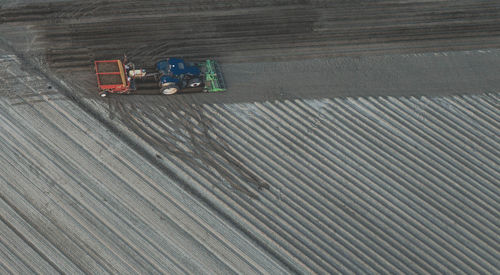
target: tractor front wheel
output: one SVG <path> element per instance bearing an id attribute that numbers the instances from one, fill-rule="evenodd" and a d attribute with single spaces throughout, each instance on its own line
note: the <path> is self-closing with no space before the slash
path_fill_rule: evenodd
<path id="1" fill-rule="evenodd" d="M 201 80 L 198 78 L 193 78 L 188 81 L 188 87 L 193 88 L 201 86 L 202 84 Z"/>

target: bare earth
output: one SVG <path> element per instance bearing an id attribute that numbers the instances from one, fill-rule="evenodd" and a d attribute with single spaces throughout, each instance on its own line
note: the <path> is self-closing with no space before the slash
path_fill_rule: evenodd
<path id="1" fill-rule="evenodd" d="M 498 88 L 500 84 L 500 3 L 493 1 L 329 1 L 312 0 L 228 1 L 205 0 L 185 1 L 90 1 L 11 0 L 0 2 L 0 273 L 9 273 L 291 273 L 499 273 L 495 257 L 498 240 L 500 157 Z M 211 58 L 220 61 L 228 87 L 227 93 L 160 96 L 157 90 L 143 90 L 137 95 L 98 97 L 93 60 L 121 58 L 124 54 L 138 65 L 151 66 L 158 59 L 174 55 L 195 61 Z"/>

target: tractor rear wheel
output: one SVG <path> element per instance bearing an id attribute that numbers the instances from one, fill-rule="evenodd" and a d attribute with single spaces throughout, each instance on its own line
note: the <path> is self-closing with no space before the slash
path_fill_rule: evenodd
<path id="1" fill-rule="evenodd" d="M 178 92 L 179 89 L 178 86 L 172 83 L 173 84 L 169 84 L 161 88 L 160 92 L 164 95 L 172 95 Z"/>

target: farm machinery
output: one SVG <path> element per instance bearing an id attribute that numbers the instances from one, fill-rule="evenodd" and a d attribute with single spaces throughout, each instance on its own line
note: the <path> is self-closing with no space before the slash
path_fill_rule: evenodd
<path id="1" fill-rule="evenodd" d="M 157 62 L 153 70 L 149 70 L 142 68 L 137 68 L 132 62 L 127 62 L 126 56 L 123 62 L 120 60 L 103 60 L 94 62 L 99 92 L 100 97 L 106 97 L 110 94 L 129 94 L 141 89 L 141 87 L 147 87 L 157 89 L 160 94 L 169 95 L 175 94 L 181 92 L 221 92 L 226 90 L 224 81 L 221 71 L 217 62 L 213 60 L 209 60 L 199 63 L 187 62 L 180 58 L 168 58 Z"/>

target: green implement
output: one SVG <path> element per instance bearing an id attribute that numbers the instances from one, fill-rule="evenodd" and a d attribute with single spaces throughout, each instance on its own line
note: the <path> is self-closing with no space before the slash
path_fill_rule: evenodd
<path id="1" fill-rule="evenodd" d="M 209 92 L 219 92 L 226 91 L 226 86 L 219 66 L 217 62 L 213 60 L 206 60 L 205 65 L 205 89 Z"/>

